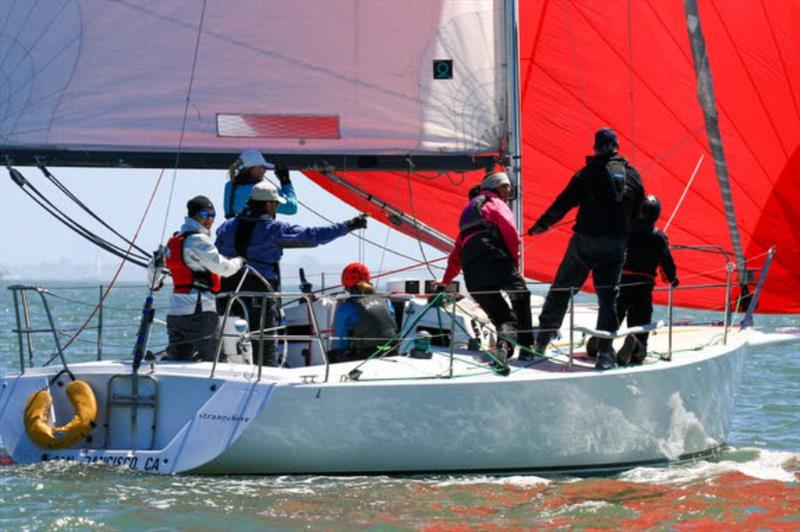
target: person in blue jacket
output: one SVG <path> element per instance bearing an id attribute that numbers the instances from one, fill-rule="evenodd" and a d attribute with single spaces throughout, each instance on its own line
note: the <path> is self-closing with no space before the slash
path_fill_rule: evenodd
<path id="1" fill-rule="evenodd" d="M 267 170 L 273 170 L 281 185 L 279 195 L 286 201 L 280 202 L 276 211 L 278 214 L 293 215 L 297 213 L 298 207 L 296 195 L 290 179 L 288 167 L 284 164 L 274 165 L 266 161 L 260 152 L 255 149 L 248 149 L 241 153 L 239 157 L 229 169 L 230 180 L 226 183 L 224 191 L 224 212 L 226 220 L 234 217 L 245 209 L 252 190 L 255 185 L 263 180 Z"/>
<path id="2" fill-rule="evenodd" d="M 247 275 L 241 291 L 279 292 L 281 283 L 279 262 L 285 248 L 309 248 L 328 243 L 353 231 L 367 227 L 367 215 L 363 214 L 342 223 L 308 228 L 276 220 L 275 216 L 278 206 L 285 201 L 271 183 L 263 180 L 253 187 L 246 209 L 234 218 L 227 220 L 218 228 L 215 245 L 225 257 L 243 256 L 250 267 L 256 270 L 270 284 L 266 287 L 263 282 L 254 275 Z M 248 310 L 250 330 L 260 330 L 261 300 L 244 300 Z M 263 309 L 266 329 L 274 328 L 277 323 L 277 299 L 268 299 L 267 307 Z M 264 365 L 277 365 L 274 342 L 266 342 L 264 353 Z M 225 279 L 222 285 L 222 292 L 234 292 L 244 272 Z M 227 301 L 223 298 L 218 301 L 219 311 L 223 312 Z M 258 340 L 253 340 L 254 353 L 258 353 Z"/>
<path id="3" fill-rule="evenodd" d="M 342 285 L 351 296 L 337 306 L 334 321 L 334 340 L 328 358 L 331 363 L 353 360 L 363 360 L 378 354 L 379 347 L 389 349 L 397 345 L 392 341 L 397 334 L 398 327 L 392 306 L 387 298 L 376 296 L 368 268 L 363 263 L 355 262 L 347 265 L 342 272 Z"/>

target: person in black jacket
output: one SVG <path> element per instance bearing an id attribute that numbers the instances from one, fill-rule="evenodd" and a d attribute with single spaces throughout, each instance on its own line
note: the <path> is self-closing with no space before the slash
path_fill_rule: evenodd
<path id="1" fill-rule="evenodd" d="M 653 310 L 652 301 L 652 293 L 656 279 L 656 271 L 660 267 L 664 278 L 674 287 L 678 287 L 679 282 L 675 263 L 670 251 L 667 236 L 654 225 L 661 213 L 661 204 L 655 196 L 649 195 L 643 200 L 638 218 L 634 221 L 628 241 L 626 257 L 621 279 L 620 292 L 616 307 L 620 323 L 627 317 L 627 325 L 631 327 L 651 323 Z M 627 336 L 623 346 L 617 354 L 617 362 L 623 366 L 630 363 L 641 364 L 646 357 L 648 332 Z"/>
<path id="2" fill-rule="evenodd" d="M 625 255 L 626 243 L 632 217 L 637 214 L 644 195 L 642 181 L 637 170 L 630 165 L 624 157 L 619 156 L 617 135 L 609 127 L 596 131 L 594 146 L 595 155 L 586 157 L 586 165 L 575 174 L 553 203 L 528 231 L 529 235 L 541 234 L 562 219 L 567 212 L 577 206 L 578 210 L 574 232 L 547 296 L 539 318 L 539 331 L 536 338 L 536 351 L 542 353 L 561 324 L 570 298 L 570 290 L 578 291 L 591 271 L 599 305 L 597 329 L 616 333 L 619 325 L 615 308 L 615 300 Z M 613 368 L 616 362 L 611 354 L 611 340 L 601 339 L 598 343 L 597 369 Z"/>

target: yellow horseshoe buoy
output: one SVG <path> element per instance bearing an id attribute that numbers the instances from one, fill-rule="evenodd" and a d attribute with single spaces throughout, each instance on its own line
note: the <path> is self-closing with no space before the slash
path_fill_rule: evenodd
<path id="1" fill-rule="evenodd" d="M 74 445 L 86 438 L 94 427 L 97 416 L 97 404 L 93 391 L 85 381 L 76 380 L 69 383 L 66 388 L 66 393 L 76 412 L 75 416 L 65 425 L 58 427 L 53 426 L 50 419 L 50 411 L 52 403 L 52 397 L 50 393 L 44 390 L 37 391 L 29 397 L 25 407 L 24 418 L 26 431 L 31 440 L 41 447 L 49 449 L 63 449 Z"/>

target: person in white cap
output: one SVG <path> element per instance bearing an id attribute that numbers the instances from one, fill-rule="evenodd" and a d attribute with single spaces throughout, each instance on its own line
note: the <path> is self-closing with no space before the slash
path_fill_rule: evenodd
<path id="1" fill-rule="evenodd" d="M 450 254 L 446 271 L 440 285 L 448 286 L 463 267 L 465 284 L 470 294 L 491 319 L 499 335 L 496 364 L 502 374 L 508 374 L 507 359 L 513 356 L 515 341 L 524 349 L 530 348 L 533 342 L 530 305 L 530 295 L 519 269 L 520 238 L 514 221 L 514 217 L 507 203 L 512 191 L 511 179 L 503 172 L 494 172 L 487 175 L 480 184 L 480 190 L 470 201 L 462 213 L 459 223 L 459 235 Z M 511 303 L 511 308 L 499 291 L 506 291 Z"/>
<path id="2" fill-rule="evenodd" d="M 241 289 L 247 291 L 272 291 L 279 292 L 281 283 L 279 262 L 282 257 L 284 248 L 309 248 L 328 243 L 357 229 L 367 228 L 367 215 L 363 214 L 342 223 L 308 228 L 276 220 L 275 215 L 279 205 L 285 202 L 274 185 L 264 180 L 254 185 L 246 209 L 240 214 L 222 224 L 217 231 L 216 245 L 223 255 L 232 257 L 243 256 L 251 267 L 270 283 L 266 288 L 259 279 L 249 274 Z M 250 301 L 248 310 L 251 330 L 258 330 L 260 326 L 260 301 Z M 266 329 L 274 327 L 276 322 L 276 301 L 272 299 L 265 310 Z M 265 346 L 264 365 L 277 365 L 272 341 Z M 222 291 L 233 291 L 239 283 L 240 275 L 223 279 Z M 254 352 L 258 353 L 258 342 L 254 341 Z M 220 301 L 220 306 L 226 302 Z"/>
<path id="3" fill-rule="evenodd" d="M 229 219 L 241 213 L 244 209 L 254 186 L 263 180 L 267 170 L 273 170 L 281 185 L 279 194 L 285 201 L 279 204 L 276 212 L 279 214 L 290 215 L 296 214 L 298 210 L 296 195 L 289 174 L 289 169 L 286 165 L 281 163 L 274 165 L 266 161 L 261 153 L 255 149 L 247 149 L 241 153 L 229 170 L 229 181 L 225 184 L 224 195 L 224 209 L 225 219 Z"/>

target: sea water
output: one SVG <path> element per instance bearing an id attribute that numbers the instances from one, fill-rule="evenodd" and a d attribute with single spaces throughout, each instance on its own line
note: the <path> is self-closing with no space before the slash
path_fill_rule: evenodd
<path id="1" fill-rule="evenodd" d="M 620 527 L 673 529 L 739 527 L 800 530 L 800 340 L 750 349 L 735 406 L 728 448 L 715 460 L 702 460 L 662 467 L 642 467 L 607 477 L 563 477 L 462 475 L 408 477 L 254 476 L 250 477 L 154 476 L 106 466 L 51 462 L 32 465 L 12 465 L 1 449 L 0 453 L 0 529 L 51 530 L 133 529 L 140 530 L 296 529 L 409 528 L 457 529 L 470 528 Z M 142 287 L 118 287 L 111 291 L 103 306 L 102 357 L 131 356 L 141 310 L 146 294 Z M 71 287 L 53 285 L 49 297 L 64 344 L 92 312 L 100 295 L 98 285 Z M 0 373 L 16 373 L 20 367 L 9 283 L 0 283 Z M 90 360 L 97 357 L 97 315 L 68 349 L 70 360 Z M 798 316 L 757 316 L 757 325 L 767 331 L 798 327 Z M 52 338 L 37 335 L 33 357 L 39 365 L 52 353 Z M 165 327 L 156 322 L 149 343 L 154 351 L 166 346 Z M 46 323 L 36 294 L 31 304 L 34 324 L 42 327 Z M 707 314 L 677 311 L 675 319 L 718 319 Z M 156 318 L 164 319 L 166 294 L 156 295 Z"/>

